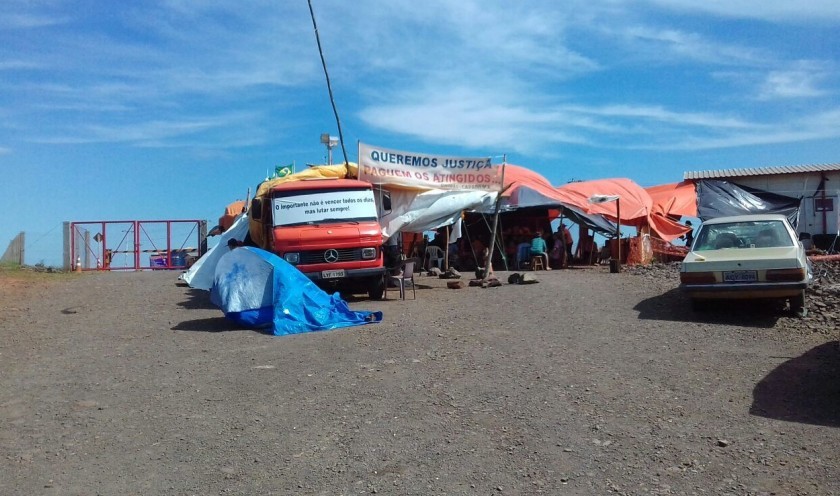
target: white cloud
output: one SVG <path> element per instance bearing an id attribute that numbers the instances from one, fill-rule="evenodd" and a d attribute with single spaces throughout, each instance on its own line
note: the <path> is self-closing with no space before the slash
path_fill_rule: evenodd
<path id="1" fill-rule="evenodd" d="M 559 142 L 583 144 L 587 139 L 570 127 L 564 128 L 560 123 L 563 119 L 557 111 L 550 109 L 537 110 L 523 100 L 517 101 L 499 97 L 507 94 L 487 88 L 483 90 L 463 86 L 449 88 L 445 91 L 435 89 L 422 94 L 413 92 L 413 96 L 403 94 L 398 103 L 373 106 L 361 111 L 360 118 L 370 126 L 410 136 L 432 143 L 440 143 L 495 150 L 517 151 L 523 153 L 538 153 L 539 146 Z"/>
<path id="2" fill-rule="evenodd" d="M 701 34 L 669 28 L 660 28 L 641 25 L 624 26 L 620 25 L 601 29 L 605 32 L 610 33 L 623 41 L 621 51 L 631 53 L 633 58 L 638 58 L 643 55 L 658 65 L 675 62 L 681 64 L 696 62 L 721 65 L 763 65 L 774 58 L 763 50 L 715 40 Z"/>
<path id="3" fill-rule="evenodd" d="M 240 133 L 254 117 L 249 113 L 240 113 L 188 119 L 178 118 L 143 121 L 133 121 L 125 124 L 113 123 L 106 125 L 90 123 L 73 126 L 67 129 L 63 129 L 52 135 L 32 137 L 29 141 L 36 143 L 53 144 L 121 143 L 125 143 L 150 147 L 166 147 L 177 146 L 198 135 L 223 129 L 230 129 Z"/>
<path id="4" fill-rule="evenodd" d="M 734 129 L 755 128 L 756 124 L 747 122 L 737 118 L 706 113 L 680 112 L 670 111 L 660 107 L 624 105 L 610 105 L 612 106 L 592 107 L 572 106 L 566 107 L 570 110 L 581 113 L 616 118 L 622 118 L 639 119 L 658 122 L 666 125 L 688 127 L 694 126 L 721 129 Z"/>
<path id="5" fill-rule="evenodd" d="M 430 143 L 542 153 L 548 143 L 607 147 L 733 146 L 724 143 L 764 139 L 799 139 L 812 133 L 771 132 L 778 125 L 772 115 L 761 118 L 761 107 L 782 99 L 827 97 L 834 69 L 787 61 L 757 40 L 752 47 L 700 22 L 663 25 L 662 9 L 734 16 L 751 9 L 780 12 L 795 9 L 830 19 L 834 3 L 791 7 L 740 1 L 703 3 L 678 1 L 526 2 L 432 0 L 428 2 L 359 0 L 355 2 L 326 1 L 315 6 L 325 52 L 339 101 L 353 101 L 350 106 L 371 129 L 417 138 Z M 0 54 L 0 70 L 15 74 L 41 74 L 18 85 L 6 77 L 0 90 L 11 97 L 0 101 L 9 116 L 28 116 L 34 111 L 53 124 L 31 129 L 41 143 L 111 142 L 160 147 L 228 143 L 260 143 L 266 139 L 260 125 L 272 109 L 253 107 L 258 95 L 270 95 L 280 106 L 297 104 L 296 96 L 320 91 L 324 84 L 306 3 L 169 0 L 153 9 L 137 4 L 115 12 L 114 29 L 89 29 L 88 19 L 63 17 L 60 12 L 48 19 L 63 23 L 61 30 L 46 29 L 48 50 L 36 50 L 24 58 Z M 727 72 L 715 94 L 681 98 L 676 67 L 706 74 L 722 66 Z M 662 73 L 636 84 L 640 90 L 678 96 L 660 104 L 649 95 L 621 92 L 596 79 L 617 80 L 632 72 Z M 15 25 L 36 25 L 47 16 L 19 1 Z M 733 107 L 720 111 L 725 100 Z M 236 114 L 238 104 L 248 109 Z M 755 109 L 742 106 L 748 99 Z"/>
<path id="6" fill-rule="evenodd" d="M 811 98 L 823 96 L 828 93 L 824 90 L 817 87 L 825 75 L 820 70 L 814 70 L 794 69 L 792 70 L 774 70 L 769 72 L 760 88 L 758 98 L 764 100 L 769 100 L 781 98 Z"/>
<path id="7" fill-rule="evenodd" d="M 0 146 L 0 156 L 5 155 L 11 154 L 12 153 L 12 149 L 7 147 Z"/>
<path id="8" fill-rule="evenodd" d="M 6 61 L 0 61 L 0 71 L 8 71 L 24 69 L 34 69 L 39 68 L 39 65 L 35 63 L 30 61 L 18 60 L 8 60 Z"/>
<path id="9" fill-rule="evenodd" d="M 644 0 L 638 3 L 648 3 L 670 10 L 686 12 L 697 12 L 735 18 L 756 19 L 781 22 L 794 22 L 809 21 L 828 22 L 840 20 L 840 4 L 835 0 L 810 0 L 798 2 L 755 0 L 706 0 L 702 1 L 688 0 Z"/>
<path id="10" fill-rule="evenodd" d="M 0 30 L 21 30 L 46 27 L 63 24 L 70 20 L 66 17 L 54 17 L 46 15 L 28 14 L 7 14 L 0 16 Z"/>

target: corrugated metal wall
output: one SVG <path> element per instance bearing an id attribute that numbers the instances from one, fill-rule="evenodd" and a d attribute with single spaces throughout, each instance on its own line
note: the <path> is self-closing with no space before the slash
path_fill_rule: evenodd
<path id="1" fill-rule="evenodd" d="M 20 265 L 24 265 L 25 253 L 25 232 L 20 232 L 10 243 L 2 257 L 0 257 L 0 262 L 7 263 L 12 263 Z"/>

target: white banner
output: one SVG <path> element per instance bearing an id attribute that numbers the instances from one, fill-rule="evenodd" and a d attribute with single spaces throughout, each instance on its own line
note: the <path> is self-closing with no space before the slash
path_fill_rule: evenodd
<path id="1" fill-rule="evenodd" d="M 493 165 L 489 158 L 472 158 L 423 154 L 387 149 L 359 143 L 359 179 L 373 184 L 402 186 L 410 188 L 456 190 L 500 191 L 502 187 L 501 180 L 501 165 Z"/>
<path id="2" fill-rule="evenodd" d="M 376 220 L 377 216 L 373 192 L 368 190 L 352 190 L 322 191 L 315 193 L 286 196 L 274 199 L 273 203 L 274 219 L 274 226 L 300 225 L 325 221 L 349 221 Z"/>

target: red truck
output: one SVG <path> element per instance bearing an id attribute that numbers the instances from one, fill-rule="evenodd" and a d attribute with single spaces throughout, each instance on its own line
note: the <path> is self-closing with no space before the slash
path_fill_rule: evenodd
<path id="1" fill-rule="evenodd" d="M 381 299 L 384 289 L 383 238 L 377 215 L 377 209 L 372 184 L 350 179 L 306 179 L 281 183 L 270 188 L 253 199 L 250 210 L 249 235 L 253 244 L 276 254 L 297 268 L 320 286 L 339 289 L 349 292 L 367 292 L 371 299 Z"/>

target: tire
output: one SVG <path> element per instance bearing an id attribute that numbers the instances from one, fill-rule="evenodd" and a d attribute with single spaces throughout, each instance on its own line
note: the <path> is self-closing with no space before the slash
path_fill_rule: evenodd
<path id="1" fill-rule="evenodd" d="M 384 277 L 378 277 L 371 280 L 368 290 L 368 295 L 371 300 L 381 300 L 385 289 L 385 284 Z"/>
<path id="2" fill-rule="evenodd" d="M 793 314 L 800 318 L 803 318 L 807 316 L 807 312 L 805 290 L 801 290 L 796 296 L 790 298 L 790 309 Z"/>

